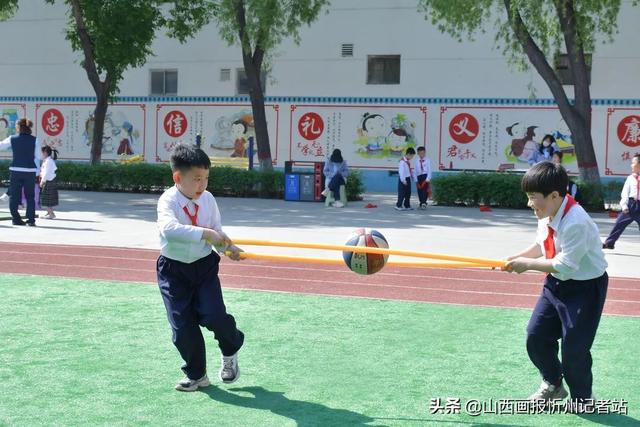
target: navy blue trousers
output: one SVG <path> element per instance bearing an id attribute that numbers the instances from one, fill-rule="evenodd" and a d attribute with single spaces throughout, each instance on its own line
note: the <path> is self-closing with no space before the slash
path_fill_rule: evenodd
<path id="1" fill-rule="evenodd" d="M 333 192 L 334 198 L 336 201 L 340 200 L 340 186 L 345 185 L 346 183 L 343 177 L 340 173 L 336 173 L 328 185 L 329 190 Z"/>
<path id="2" fill-rule="evenodd" d="M 410 178 L 406 178 L 406 186 L 399 178 L 398 183 L 398 196 L 396 206 L 400 208 L 401 207 L 409 208 L 410 206 L 411 186 L 411 182 Z"/>
<path id="3" fill-rule="evenodd" d="M 428 174 L 417 175 L 416 191 L 418 196 L 420 205 L 427 204 L 429 184 L 426 181 Z"/>
<path id="4" fill-rule="evenodd" d="M 10 184 L 9 188 L 10 198 L 10 212 L 14 221 L 21 221 L 21 217 L 18 211 L 18 207 L 21 201 L 23 188 L 26 201 L 26 216 L 28 222 L 35 222 L 35 184 L 36 172 L 22 172 L 10 171 Z"/>
<path id="5" fill-rule="evenodd" d="M 596 334 L 605 300 L 608 286 L 608 276 L 606 272 L 601 276 L 592 280 L 580 281 L 574 280 L 560 281 L 549 274 L 545 280 L 543 290 L 534 309 L 527 328 L 527 339 L 526 344 L 529 357 L 547 382 L 553 383 L 564 377 L 573 398 L 590 398 L 592 394 L 592 359 L 590 350 Z M 558 358 L 559 343 L 560 338 L 562 361 Z"/>
<path id="6" fill-rule="evenodd" d="M 234 317 L 226 312 L 218 274 L 220 257 L 217 253 L 213 253 L 190 264 L 184 263 L 160 256 L 157 261 L 157 273 L 158 283 L 173 333 L 173 342 L 185 363 L 181 369 L 190 379 L 200 379 L 206 372 L 206 359 L 205 344 L 200 325 L 213 332 L 223 355 L 230 356 L 234 354 L 243 346 L 244 334 L 237 329 Z"/>
<path id="7" fill-rule="evenodd" d="M 628 203 L 629 212 L 627 213 L 622 212 L 620 213 L 612 230 L 605 241 L 605 245 L 609 246 L 613 246 L 625 229 L 629 225 L 634 221 L 640 226 L 640 202 L 632 198 L 629 198 Z"/>

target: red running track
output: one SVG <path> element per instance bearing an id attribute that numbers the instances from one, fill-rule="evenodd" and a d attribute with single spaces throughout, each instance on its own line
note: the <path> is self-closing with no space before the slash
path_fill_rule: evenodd
<path id="1" fill-rule="evenodd" d="M 494 307 L 532 308 L 539 296 L 543 274 L 511 274 L 499 271 L 475 269 L 409 268 L 386 267 L 382 272 L 369 276 L 359 276 L 342 267 L 331 265 L 306 265 L 299 263 L 280 263 L 252 260 L 236 262 L 223 258 L 220 275 L 223 287 L 255 290 L 358 297 Z M 133 282 L 156 283 L 155 264 L 158 254 L 156 250 L 92 246 L 30 244 L 1 242 L 0 247 L 0 272 Z M 640 279 L 620 278 L 611 278 L 604 312 L 609 315 L 640 316 Z"/>

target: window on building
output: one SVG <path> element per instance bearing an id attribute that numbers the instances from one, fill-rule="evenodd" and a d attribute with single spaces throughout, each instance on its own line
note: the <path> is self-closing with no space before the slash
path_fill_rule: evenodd
<path id="1" fill-rule="evenodd" d="M 574 85 L 573 77 L 570 70 L 569 65 L 569 59 L 567 54 L 556 53 L 554 60 L 554 67 L 560 81 L 562 85 Z M 590 85 L 591 73 L 591 54 L 585 54 L 585 59 L 587 67 L 588 80 Z"/>
<path id="2" fill-rule="evenodd" d="M 177 95 L 178 83 L 178 70 L 151 70 L 151 95 Z"/>
<path id="3" fill-rule="evenodd" d="M 236 71 L 236 89 L 237 95 L 249 95 L 249 90 L 250 88 L 248 79 L 244 68 L 238 68 Z M 261 82 L 264 94 L 266 92 L 266 73 L 263 71 L 261 74 Z"/>
<path id="4" fill-rule="evenodd" d="M 367 84 L 400 84 L 400 55 L 369 55 L 367 62 Z"/>
<path id="5" fill-rule="evenodd" d="M 220 81 L 230 81 L 231 79 L 231 69 L 227 68 L 223 68 L 221 69 L 220 70 Z"/>

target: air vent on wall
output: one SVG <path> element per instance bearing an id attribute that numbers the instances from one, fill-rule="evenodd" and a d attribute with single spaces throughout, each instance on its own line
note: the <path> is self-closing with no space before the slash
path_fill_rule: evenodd
<path id="1" fill-rule="evenodd" d="M 353 51 L 354 45 L 350 43 L 346 44 L 342 44 L 341 47 L 341 56 L 344 57 L 353 57 Z"/>

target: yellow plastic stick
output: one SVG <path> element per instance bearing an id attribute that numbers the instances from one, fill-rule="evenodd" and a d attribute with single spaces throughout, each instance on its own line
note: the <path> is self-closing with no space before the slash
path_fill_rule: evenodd
<path id="1" fill-rule="evenodd" d="M 241 259 L 251 259 L 277 261 L 296 262 L 319 264 L 344 265 L 344 261 L 339 259 L 335 259 L 312 257 L 305 257 L 256 253 L 241 252 L 240 255 Z M 487 268 L 489 267 L 475 263 L 461 262 L 424 262 L 414 261 L 389 261 L 384 265 L 402 267 L 426 267 L 449 268 Z M 229 250 L 224 254 L 229 255 Z"/>
<path id="2" fill-rule="evenodd" d="M 500 260 L 451 255 L 432 253 L 426 253 L 414 251 L 400 250 L 359 246 L 338 245 L 332 244 L 311 243 L 276 241 L 248 239 L 236 239 L 232 242 L 237 245 L 260 246 L 286 247 L 328 250 L 334 250 L 358 253 L 368 253 L 375 254 L 394 255 L 411 257 L 437 259 L 441 260 L 471 263 L 487 267 L 501 267 L 505 265 L 505 261 Z"/>

